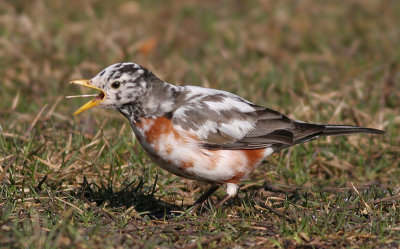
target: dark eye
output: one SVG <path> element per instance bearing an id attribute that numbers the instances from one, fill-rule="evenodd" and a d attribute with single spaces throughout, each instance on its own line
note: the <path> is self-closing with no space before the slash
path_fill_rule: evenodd
<path id="1" fill-rule="evenodd" d="M 120 82 L 118 81 L 116 81 L 112 83 L 111 86 L 112 88 L 116 89 L 120 87 Z"/>

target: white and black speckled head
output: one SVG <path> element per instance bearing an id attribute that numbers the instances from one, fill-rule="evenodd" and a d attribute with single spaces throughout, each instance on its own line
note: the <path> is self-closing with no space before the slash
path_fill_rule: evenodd
<path id="1" fill-rule="evenodd" d="M 106 68 L 90 80 L 92 86 L 102 89 L 104 92 L 105 96 L 103 100 L 99 105 L 100 107 L 117 110 L 122 106 L 130 103 L 132 104 L 141 102 L 147 91 L 148 83 L 146 79 L 152 76 L 152 73 L 148 70 L 134 63 L 117 63 Z"/>
<path id="2" fill-rule="evenodd" d="M 151 72 L 147 69 L 137 64 L 129 62 L 112 64 L 103 70 L 90 80 L 83 80 L 71 81 L 72 84 L 78 84 L 94 88 L 102 92 L 98 97 L 79 109 L 76 114 L 95 106 L 103 108 L 112 109 L 120 112 L 131 120 L 137 120 L 141 117 L 146 116 L 154 116 L 163 115 L 172 110 L 175 103 L 175 100 L 180 91 L 179 87 L 167 83 L 159 79 Z"/>

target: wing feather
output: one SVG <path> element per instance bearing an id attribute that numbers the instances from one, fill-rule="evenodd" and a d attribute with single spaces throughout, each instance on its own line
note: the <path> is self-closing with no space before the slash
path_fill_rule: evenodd
<path id="1" fill-rule="evenodd" d="M 201 140 L 204 147 L 212 149 L 222 148 L 225 149 L 248 149 L 265 148 L 273 146 L 285 147 L 298 143 L 295 141 L 301 141 L 321 132 L 323 126 L 297 122 L 276 111 L 270 109 L 255 105 L 237 96 L 227 92 L 196 87 L 189 87 L 190 92 L 187 99 L 173 114 L 173 124 L 185 130 L 189 130 L 198 136 Z"/>

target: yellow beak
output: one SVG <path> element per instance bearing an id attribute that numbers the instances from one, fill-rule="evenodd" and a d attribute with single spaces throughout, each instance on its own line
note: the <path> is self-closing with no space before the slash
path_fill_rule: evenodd
<path id="1" fill-rule="evenodd" d="M 77 110 L 72 114 L 75 115 L 76 115 L 82 112 L 91 108 L 99 105 L 104 99 L 106 95 L 106 94 L 103 89 L 101 89 L 92 85 L 91 86 L 91 81 L 87 79 L 82 79 L 80 80 L 73 80 L 69 82 L 69 84 L 80 85 L 95 89 L 101 91 L 101 93 L 94 99 L 88 102 L 82 106 Z"/>

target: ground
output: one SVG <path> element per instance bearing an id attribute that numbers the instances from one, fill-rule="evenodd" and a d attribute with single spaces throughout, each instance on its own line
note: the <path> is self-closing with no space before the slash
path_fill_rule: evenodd
<path id="1" fill-rule="evenodd" d="M 117 1 L 5 0 L 0 3 L 0 185 L 0 248 L 219 248 L 327 248 L 331 247 L 396 248 L 400 247 L 400 28 L 400 1 L 333 1 L 227 1 Z M 249 179 L 243 182 L 238 196 L 218 210 L 208 204 L 196 215 L 184 212 L 208 186 L 169 174 L 152 163 L 135 139 L 126 120 L 116 112 L 93 109 L 74 117 L 71 113 L 84 103 L 85 99 L 64 99 L 68 96 L 92 90 L 66 85 L 67 80 L 91 77 L 106 66 L 119 61 L 133 61 L 149 68 L 158 76 L 171 83 L 200 85 L 231 91 L 258 104 L 283 112 L 292 118 L 312 122 L 362 125 L 386 130 L 385 135 L 359 135 L 325 138 L 288 149 L 272 156 L 255 170 Z M 217 202 L 225 193 L 221 188 L 212 198 Z"/>

